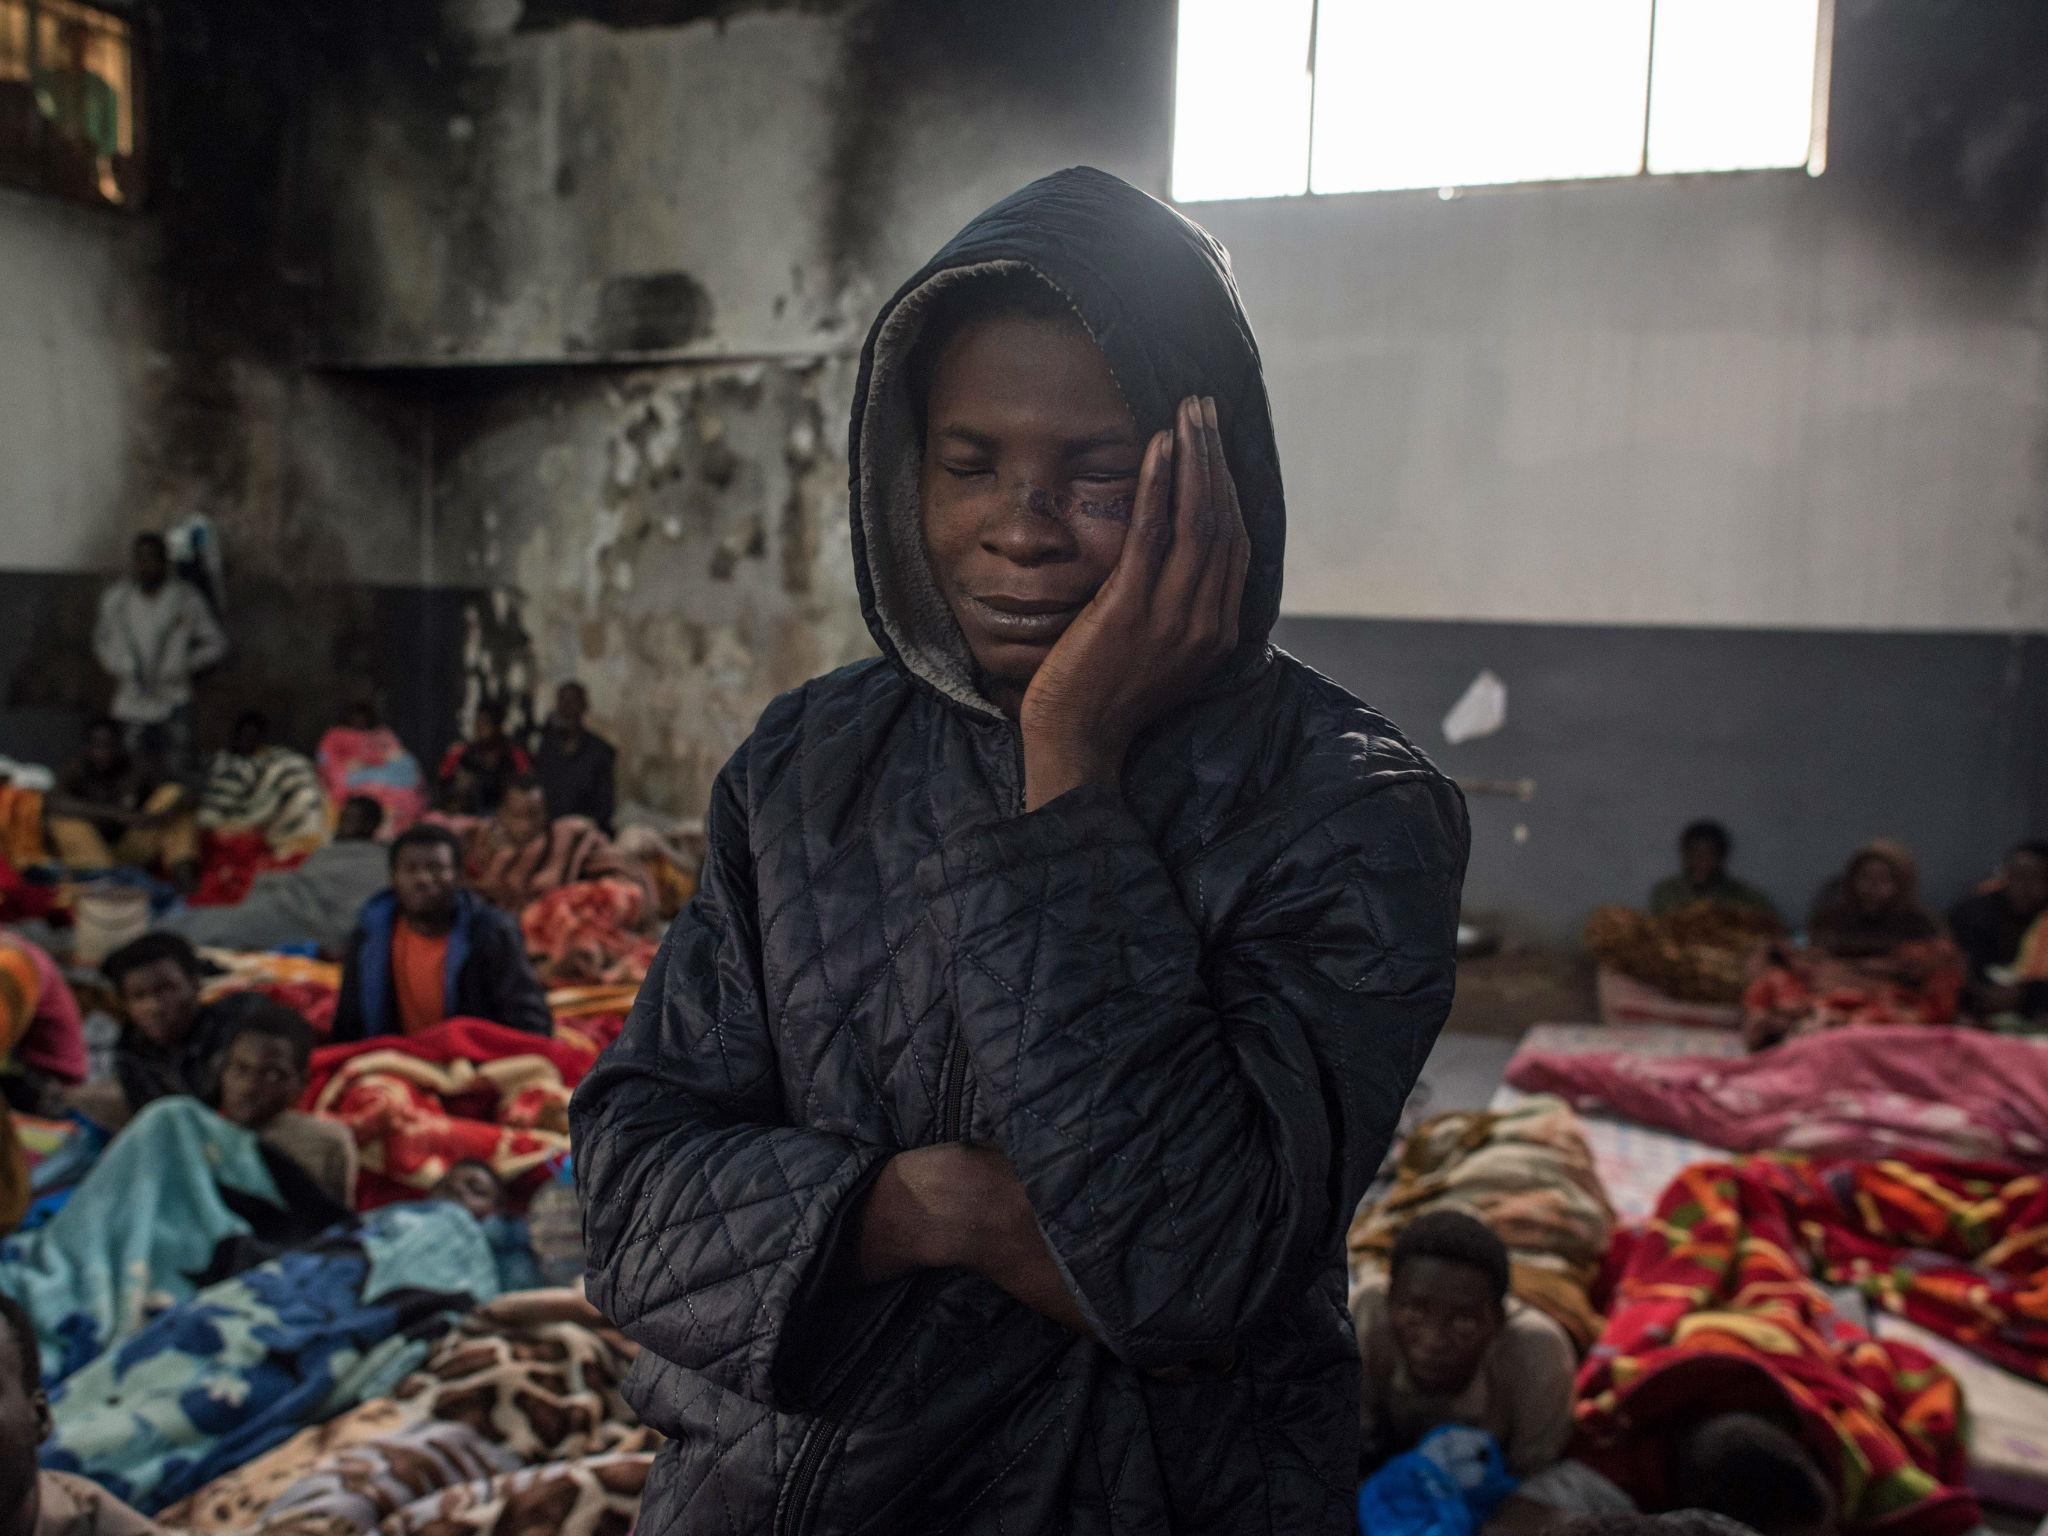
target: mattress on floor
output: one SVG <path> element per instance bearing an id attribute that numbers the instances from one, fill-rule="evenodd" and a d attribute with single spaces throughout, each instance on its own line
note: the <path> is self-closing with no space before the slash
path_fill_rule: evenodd
<path id="1" fill-rule="evenodd" d="M 2032 1512 L 2048 1512 L 2048 1387 L 2009 1373 L 1955 1343 L 1899 1317 L 1880 1312 L 1871 1320 L 1880 1336 L 1914 1344 L 1944 1364 L 1961 1384 L 1970 1417 L 1970 1486 L 1985 1500 Z M 1687 1138 L 1603 1116 L 1580 1115 L 1595 1165 L 1619 1218 L 1625 1222 L 1646 1218 L 1671 1180 L 1688 1165 L 1740 1155 Z M 1570 1054 L 1618 1050 L 1648 1056 L 1741 1056 L 1741 1039 L 1685 1026 L 1643 1025 L 1539 1025 L 1527 1034 L 1522 1047 Z M 1494 1095 L 1493 1108 L 1505 1108 L 1530 1097 L 1504 1084 Z"/>
<path id="2" fill-rule="evenodd" d="M 1692 1163 L 1727 1159 L 1729 1152 L 1685 1137 L 1604 1116 L 1581 1114 L 1589 1149 L 1612 1206 L 1623 1222 L 1646 1218 L 1671 1180 Z M 1739 1036 L 1685 1026 L 1653 1024 L 1601 1025 L 1542 1024 L 1525 1035 L 1520 1049 L 1574 1054 L 1617 1050 L 1644 1056 L 1697 1056 L 1738 1057 L 1744 1053 Z M 1503 1084 L 1491 1100 L 1493 1109 L 1509 1108 L 1530 1096 Z"/>

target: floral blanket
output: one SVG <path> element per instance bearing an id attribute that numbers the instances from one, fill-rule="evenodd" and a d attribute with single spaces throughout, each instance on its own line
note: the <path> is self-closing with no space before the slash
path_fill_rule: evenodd
<path id="1" fill-rule="evenodd" d="M 650 905 L 648 893 L 632 881 L 609 878 L 566 884 L 532 901 L 521 911 L 520 922 L 526 948 L 543 983 L 550 986 L 590 984 L 638 984 L 646 976 L 658 945 L 648 932 Z"/>
<path id="2" fill-rule="evenodd" d="M 165 1512 L 166 1523 L 202 1534 L 259 1530 L 267 1536 L 328 1536 L 334 1532 L 375 1532 L 406 1508 L 525 1469 L 654 1449 L 659 1437 L 639 1423 L 620 1390 L 636 1348 L 599 1320 L 574 1290 L 511 1294 L 469 1315 L 388 1398 L 377 1399 L 297 1436 Z"/>
<path id="3" fill-rule="evenodd" d="M 1507 1083 L 1526 1092 L 1557 1094 L 1583 1113 L 1611 1116 L 1735 1151 L 1783 1149 L 1820 1156 L 1870 1159 L 1911 1152 L 2007 1162 L 2048 1172 L 2048 1042 L 2009 1038 L 1967 1028 L 1898 1026 L 1851 1027 L 1799 1037 L 1765 1053 L 1739 1060 L 1693 1055 L 1651 1057 L 1624 1052 L 1521 1051 L 1508 1065 Z"/>
<path id="4" fill-rule="evenodd" d="M 1583 1352 L 1599 1331 L 1601 1318 L 1588 1299 L 1615 1221 L 1576 1115 L 1559 1099 L 1537 1097 L 1504 1112 L 1452 1112 L 1425 1122 L 1406 1140 L 1390 1191 L 1358 1209 L 1346 1237 L 1353 1283 L 1383 1268 L 1401 1231 L 1423 1213 L 1457 1208 L 1487 1223 L 1510 1249 L 1513 1293 L 1557 1320 Z"/>
<path id="5" fill-rule="evenodd" d="M 476 1019 L 453 1019 L 412 1037 L 384 1037 L 317 1050 L 303 1107 L 348 1124 L 361 1154 L 358 1203 L 366 1209 L 428 1193 L 456 1161 L 473 1158 L 487 1162 L 518 1195 L 528 1194 L 545 1178 L 549 1163 L 568 1151 L 567 1105 L 572 1091 L 596 1056 L 583 1044 L 545 1039 Z"/>
<path id="6" fill-rule="evenodd" d="M 1981 1328 L 2017 1297 L 2019 1282 L 1938 1252 L 1899 1248 L 1902 1236 L 1992 1256 L 1991 1230 L 2038 1250 L 2039 1180 L 1958 1165 L 1828 1164 L 1784 1156 L 1694 1166 L 1672 1183 L 1651 1221 L 1618 1237 L 1609 1259 L 1614 1280 L 1606 1327 L 1578 1377 L 1580 1455 L 1650 1508 L 1662 1507 L 1661 1481 L 1671 1432 L 1715 1411 L 1791 1412 L 1836 1488 L 1845 1530 L 1952 1536 L 1977 1524 L 1978 1506 L 1962 1488 L 1966 1468 L 1960 1392 L 1954 1379 L 1926 1353 L 1903 1343 L 1881 1341 L 1841 1315 L 1816 1279 L 1861 1285 L 1889 1304 L 1919 1296 L 1952 1327 Z M 1990 1295 L 1973 1302 L 1961 1280 L 1973 1272 Z"/>
<path id="7" fill-rule="evenodd" d="M 425 1359 L 431 1346 L 461 1316 L 496 1293 L 496 1268 L 479 1224 L 460 1206 L 440 1201 L 394 1206 L 360 1219 L 171 1307 L 52 1392 L 53 1433 L 41 1451 L 43 1467 L 85 1475 L 150 1514 L 344 1409 L 389 1392 Z"/>
<path id="8" fill-rule="evenodd" d="M 222 1252 L 237 1240 L 280 1235 L 291 1226 L 289 1213 L 257 1137 L 182 1096 L 151 1103 L 111 1142 L 56 1215 L 35 1230 L 0 1242 L 0 1289 L 22 1303 L 36 1326 L 47 1383 L 59 1382 L 142 1325 L 151 1313 L 190 1297 L 208 1275 L 226 1267 Z"/>

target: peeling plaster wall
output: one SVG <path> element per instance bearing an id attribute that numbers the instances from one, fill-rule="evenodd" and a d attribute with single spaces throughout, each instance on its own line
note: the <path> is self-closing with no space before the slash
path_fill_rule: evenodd
<path id="1" fill-rule="evenodd" d="M 838 359 L 503 376 L 476 384 L 442 409 L 437 518 L 443 548 L 461 582 L 490 589 L 472 604 L 464 660 L 464 710 L 486 694 L 509 702 L 515 723 L 544 712 L 555 685 L 574 676 L 590 690 L 595 725 L 619 747 L 621 799 L 673 817 L 701 815 L 714 776 L 775 693 L 873 651 L 855 604 L 847 517 L 843 401 L 851 388 L 851 364 Z"/>

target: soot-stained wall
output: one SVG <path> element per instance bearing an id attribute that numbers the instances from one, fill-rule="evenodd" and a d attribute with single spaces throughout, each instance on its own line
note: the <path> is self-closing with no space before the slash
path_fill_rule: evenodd
<path id="1" fill-rule="evenodd" d="M 235 649 L 199 694 L 201 737 L 218 740 L 238 707 L 265 707 L 292 738 L 306 744 L 364 672 L 400 714 L 425 713 L 426 682 L 390 652 L 393 635 L 418 635 L 436 601 L 417 592 L 424 417 L 381 385 L 309 373 L 300 366 L 305 315 L 316 300 L 295 242 L 297 112 L 327 47 L 305 8 L 244 0 L 193 0 L 138 12 L 151 192 L 138 211 L 96 209 L 26 192 L 0 192 L 0 522 L 0 753 L 60 759 L 111 691 L 87 649 L 99 588 L 125 564 L 131 536 L 202 513 L 216 524 L 229 568 L 227 623 Z"/>

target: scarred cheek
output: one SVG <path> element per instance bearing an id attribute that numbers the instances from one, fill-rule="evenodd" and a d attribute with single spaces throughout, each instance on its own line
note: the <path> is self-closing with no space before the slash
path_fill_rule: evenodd
<path id="1" fill-rule="evenodd" d="M 1124 524 L 1130 521 L 1134 501 L 1132 497 L 1089 498 L 1067 493 L 1056 493 L 1042 487 L 1026 486 L 1019 488 L 1018 499 L 1023 508 L 1032 515 L 1066 521 L 1078 517 Z"/>

